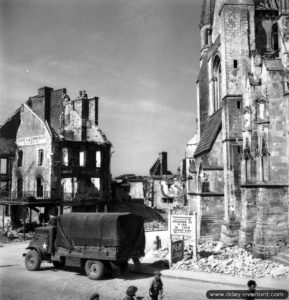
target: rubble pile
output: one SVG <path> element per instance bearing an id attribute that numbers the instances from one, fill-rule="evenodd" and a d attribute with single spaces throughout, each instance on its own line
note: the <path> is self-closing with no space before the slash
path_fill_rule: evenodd
<path id="1" fill-rule="evenodd" d="M 15 242 L 24 240 L 23 232 L 24 230 L 24 226 L 21 227 L 17 229 L 12 229 L 11 223 L 9 219 L 5 222 L 4 229 L 4 234 L 3 231 L 3 227 L 0 228 L 0 239 L 2 242 L 17 241 Z M 26 223 L 25 230 L 25 240 L 32 239 L 33 232 L 27 232 L 28 230 L 32 230 L 33 228 L 27 224 Z"/>
<path id="2" fill-rule="evenodd" d="M 3 232 L 4 231 L 0 230 L 0 239 L 2 242 L 6 242 L 15 241 L 15 242 L 22 241 L 24 240 L 24 237 L 23 232 L 19 232 L 19 230 L 14 230 L 10 229 L 12 230 L 6 231 L 4 233 L 4 238 L 3 236 Z M 26 232 L 25 235 L 25 240 L 27 240 L 32 239 L 33 232 Z"/>
<path id="3" fill-rule="evenodd" d="M 147 231 L 154 231 L 163 230 L 167 230 L 167 223 L 154 221 L 155 222 L 145 222 L 144 227 L 146 232 Z"/>
<path id="4" fill-rule="evenodd" d="M 187 270 L 214 273 L 221 273 L 234 276 L 234 275 L 238 276 L 260 278 L 264 277 L 279 278 L 289 278 L 289 266 L 285 266 L 282 264 L 268 260 L 264 260 L 253 257 L 251 252 L 237 246 L 229 247 L 223 247 L 223 243 L 214 241 L 206 242 L 200 242 L 198 246 L 198 260 L 196 263 L 193 259 L 193 242 L 189 239 L 185 239 L 184 259 L 172 265 L 172 270 Z M 154 251 L 154 256 L 159 259 L 168 259 L 168 248 L 166 244 L 162 249 Z"/>
<path id="5" fill-rule="evenodd" d="M 185 215 L 189 214 L 189 206 L 183 206 L 178 205 L 168 208 L 164 208 L 161 210 L 158 211 L 163 215 L 167 215 L 170 209 L 171 213 L 171 214 L 178 215 Z"/>

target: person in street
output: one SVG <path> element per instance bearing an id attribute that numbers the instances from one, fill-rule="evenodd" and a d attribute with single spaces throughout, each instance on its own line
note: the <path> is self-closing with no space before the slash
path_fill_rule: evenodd
<path id="1" fill-rule="evenodd" d="M 159 271 L 155 271 L 154 274 L 155 276 L 150 286 L 149 291 L 149 295 L 151 299 L 152 300 L 157 300 L 162 299 L 163 295 L 163 284 L 161 278 L 161 274 Z"/>
<path id="2" fill-rule="evenodd" d="M 99 294 L 97 293 L 95 293 L 91 295 L 89 299 L 90 300 L 99 300 Z"/>
<path id="3" fill-rule="evenodd" d="M 253 300 L 255 299 L 254 294 L 256 291 L 257 284 L 256 283 L 254 280 L 249 280 L 247 284 L 248 286 L 248 295 L 243 299 L 249 300 Z"/>
<path id="4" fill-rule="evenodd" d="M 137 287 L 133 286 L 130 286 L 127 288 L 126 295 L 123 299 L 124 300 L 135 300 L 136 298 Z"/>

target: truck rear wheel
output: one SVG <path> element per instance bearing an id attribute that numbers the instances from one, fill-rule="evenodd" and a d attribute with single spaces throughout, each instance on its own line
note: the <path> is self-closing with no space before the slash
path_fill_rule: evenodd
<path id="1" fill-rule="evenodd" d="M 104 263 L 100 261 L 94 260 L 87 260 L 85 264 L 85 272 L 88 277 L 93 280 L 97 280 L 101 279 L 104 275 L 105 269 Z"/>
<path id="2" fill-rule="evenodd" d="M 41 263 L 41 256 L 39 252 L 35 250 L 31 250 L 26 254 L 25 259 L 25 263 L 26 269 L 30 271 L 34 271 L 39 270 Z"/>

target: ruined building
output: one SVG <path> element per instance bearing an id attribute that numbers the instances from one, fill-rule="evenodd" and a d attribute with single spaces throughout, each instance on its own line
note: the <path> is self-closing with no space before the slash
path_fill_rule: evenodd
<path id="1" fill-rule="evenodd" d="M 64 89 L 54 90 L 48 87 L 38 89 L 38 95 L 29 98 L 0 128 L 0 159 L 1 163 L 0 186 L 0 204 L 5 205 L 7 215 L 11 210 L 13 221 L 17 223 L 17 218 L 23 214 L 23 207 L 32 209 L 38 212 L 42 211 L 48 214 L 62 213 L 65 209 L 69 211 L 90 211 L 103 210 L 110 199 L 110 154 L 111 144 L 98 126 L 98 97 L 88 98 L 85 91 L 81 91 L 78 97 L 72 101 Z"/>
<path id="2" fill-rule="evenodd" d="M 187 194 L 192 210 L 197 210 L 200 215 L 200 236 L 218 238 L 227 243 L 244 245 L 252 243 L 255 255 L 266 257 L 276 254 L 289 238 L 288 208 L 289 198 L 288 194 L 289 174 L 289 0 L 204 0 L 201 15 L 200 29 L 201 39 L 201 51 L 200 70 L 197 82 L 198 116 L 198 127 L 196 135 L 188 143 L 186 152 L 187 172 Z"/>
<path id="3" fill-rule="evenodd" d="M 144 189 L 144 193 L 145 201 L 146 205 L 162 209 L 165 208 L 171 208 L 179 204 L 184 204 L 183 190 L 181 181 L 180 176 L 172 174 L 167 168 L 167 152 L 160 152 L 159 156 L 149 171 L 150 175 L 143 183 Z"/>

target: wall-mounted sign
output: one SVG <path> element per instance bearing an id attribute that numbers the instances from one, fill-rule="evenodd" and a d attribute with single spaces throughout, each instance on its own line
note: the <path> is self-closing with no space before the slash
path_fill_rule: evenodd
<path id="1" fill-rule="evenodd" d="M 46 139 L 45 135 L 40 135 L 38 136 L 34 136 L 30 137 L 20 138 L 16 140 L 16 144 L 19 146 L 29 146 L 33 145 L 44 144 L 46 143 Z"/>
<path id="2" fill-rule="evenodd" d="M 179 240 L 177 241 L 172 241 L 171 248 L 171 254 L 172 252 L 171 258 L 171 262 L 174 263 L 175 263 L 183 259 L 184 255 L 184 242 L 183 240 Z"/>
<path id="3" fill-rule="evenodd" d="M 192 236 L 194 233 L 194 216 L 192 215 L 171 215 L 171 234 L 176 235 L 180 235 L 185 236 L 183 235 L 188 235 Z"/>

